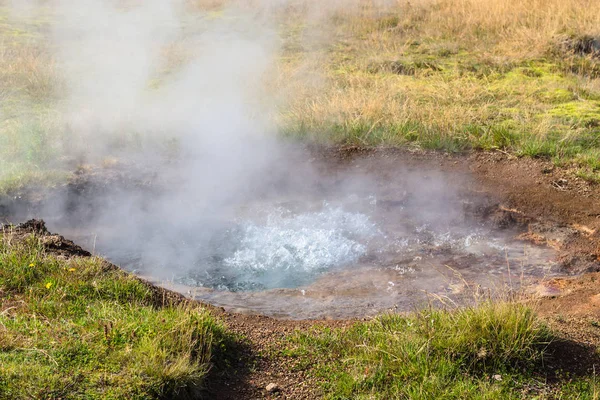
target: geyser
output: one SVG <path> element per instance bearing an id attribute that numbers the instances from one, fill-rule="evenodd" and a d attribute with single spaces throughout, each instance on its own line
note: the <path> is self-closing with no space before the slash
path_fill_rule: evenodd
<path id="1" fill-rule="evenodd" d="M 59 232 L 128 270 L 201 300 L 230 309 L 290 318 L 347 317 L 369 315 L 391 309 L 409 310 L 433 297 L 459 303 L 473 300 L 473 290 L 505 291 L 508 284 L 515 290 L 521 283 L 561 273 L 554 249 L 519 239 L 518 235 L 527 229 L 509 220 L 499 221 L 489 214 L 496 203 L 473 185 L 468 174 L 440 170 L 426 162 L 409 165 L 400 157 L 356 157 L 347 162 L 318 156 L 295 162 L 293 170 L 287 168 L 271 171 L 268 185 L 257 187 L 246 195 L 211 207 L 212 213 L 191 207 L 172 216 L 178 202 L 167 208 L 155 208 L 152 194 L 161 186 L 159 181 L 140 187 L 113 172 L 89 175 L 90 181 L 69 192 L 68 207 L 57 208 L 48 197 L 49 203 L 18 217 L 42 216 L 52 231 Z M 125 203 L 114 204 L 113 192 L 136 192 L 136 197 Z M 125 204 L 143 209 L 139 219 L 123 218 Z"/>
<path id="2" fill-rule="evenodd" d="M 295 287 L 308 283 L 315 275 L 357 262 L 361 256 L 366 255 L 368 242 L 376 233 L 376 228 L 365 214 L 344 212 L 341 208 L 324 207 L 321 211 L 293 214 L 287 209 L 279 208 L 270 213 L 264 223 L 242 222 L 238 231 L 237 244 L 233 253 L 222 261 L 222 267 L 238 281 L 248 280 L 250 285 L 261 289 Z M 224 285 L 226 289 L 234 289 L 229 285 Z M 201 280 L 197 283 L 203 285 Z"/>

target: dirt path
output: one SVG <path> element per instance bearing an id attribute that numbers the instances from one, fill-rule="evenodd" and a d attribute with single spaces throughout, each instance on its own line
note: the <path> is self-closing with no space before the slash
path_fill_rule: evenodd
<path id="1" fill-rule="evenodd" d="M 278 350 L 282 349 L 287 338 L 297 330 L 305 331 L 316 325 L 332 327 L 341 327 L 350 325 L 353 321 L 298 321 L 280 320 L 259 316 L 232 314 L 221 311 L 218 315 L 227 325 L 231 331 L 244 339 L 244 346 L 239 353 L 240 357 L 238 365 L 225 371 L 216 373 L 210 381 L 208 389 L 208 398 L 217 400 L 222 399 L 313 399 L 320 398 L 319 394 L 318 385 L 308 371 L 298 367 L 293 360 L 280 354 Z M 276 385 L 277 390 L 271 391 L 266 390 L 270 384 Z"/>

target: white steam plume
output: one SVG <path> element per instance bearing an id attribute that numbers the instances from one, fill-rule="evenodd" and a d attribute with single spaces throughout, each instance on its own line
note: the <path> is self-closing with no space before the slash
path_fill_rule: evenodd
<path id="1" fill-rule="evenodd" d="M 223 262 L 212 258 L 232 255 L 229 238 L 237 228 L 233 210 L 251 208 L 265 199 L 306 196 L 306 203 L 322 202 L 329 185 L 336 186 L 334 195 L 340 199 L 354 192 L 364 192 L 375 186 L 368 176 L 342 174 L 321 180 L 307 161 L 308 155 L 281 142 L 271 118 L 277 105 L 265 87 L 275 73 L 280 40 L 277 34 L 276 15 L 282 8 L 294 6 L 297 2 L 259 0 L 250 7 L 236 1 L 217 14 L 188 12 L 184 1 L 149 0 L 134 2 L 99 0 L 61 0 L 50 3 L 53 8 L 52 48 L 64 84 L 58 104 L 66 130 L 62 155 L 76 163 L 100 164 L 106 157 L 115 157 L 120 168 L 115 169 L 127 179 L 110 180 L 89 198 L 70 193 L 41 213 L 69 226 L 85 226 L 121 259 L 134 258 L 133 263 L 149 268 L 154 275 L 166 275 L 179 268 L 200 270 Z M 301 2 L 312 31 L 308 50 L 327 42 L 318 36 L 327 29 L 318 24 L 342 7 L 346 11 L 359 8 L 361 2 L 309 2 Z M 346 226 L 346 214 L 331 208 L 336 216 L 331 230 L 313 229 L 314 234 L 324 242 Z M 423 197 L 431 197 L 429 208 L 438 215 L 442 196 L 417 195 L 417 204 Z M 297 242 L 303 242 L 305 231 L 295 225 L 288 229 L 300 234 Z M 61 227 L 49 221 L 50 230 L 62 231 Z M 347 237 L 337 237 L 338 243 L 347 244 Z M 351 243 L 349 255 L 359 254 Z M 319 247 L 308 254 L 324 254 Z"/>

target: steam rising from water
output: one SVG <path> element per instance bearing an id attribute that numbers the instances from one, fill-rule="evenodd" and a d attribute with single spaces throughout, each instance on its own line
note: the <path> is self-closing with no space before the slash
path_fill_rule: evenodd
<path id="1" fill-rule="evenodd" d="M 98 173 L 113 177 L 92 195 L 76 194 L 75 202 L 68 194 L 33 216 L 46 218 L 50 229 L 69 235 L 68 228 L 83 227 L 94 238 L 85 245 L 127 267 L 162 278 L 166 276 L 198 286 L 236 291 L 305 286 L 345 267 L 356 267 L 375 253 L 375 268 L 388 268 L 384 282 L 386 294 L 392 279 L 400 279 L 389 270 L 427 278 L 427 261 L 447 262 L 439 256 L 448 245 L 461 254 L 477 251 L 477 264 L 486 268 L 491 245 L 481 244 L 471 223 L 464 220 L 463 203 L 457 198 L 456 188 L 440 173 L 379 165 L 368 175 L 360 165 L 346 165 L 344 170 L 333 167 L 324 173 L 309 161 L 310 155 L 278 140 L 272 116 L 277 113 L 281 93 L 272 93 L 280 42 L 273 13 L 294 0 L 259 0 L 250 7 L 235 1 L 216 15 L 206 12 L 187 14 L 184 1 L 151 0 L 124 2 L 105 0 L 62 0 L 51 2 L 53 13 L 49 39 L 62 80 L 55 109 L 64 135 L 55 161 L 70 168 L 88 163 L 108 165 Z M 309 17 L 325 26 L 327 14 L 341 8 L 348 9 L 348 1 L 315 2 L 307 1 Z M 251 209 L 243 215 L 235 213 L 252 203 L 268 205 L 265 219 Z M 368 282 L 371 273 L 348 268 L 347 273 Z M 299 209 L 279 206 L 281 199 L 301 202 Z M 423 279 L 424 291 L 433 285 Z M 14 6 L 14 14 L 25 9 Z M 324 45 L 324 39 L 310 43 Z"/>

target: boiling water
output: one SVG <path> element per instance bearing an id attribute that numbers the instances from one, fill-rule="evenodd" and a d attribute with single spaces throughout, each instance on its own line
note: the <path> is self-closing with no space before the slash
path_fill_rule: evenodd
<path id="1" fill-rule="evenodd" d="M 499 292 L 529 281 L 559 273 L 555 250 L 515 239 L 523 228 L 499 229 L 482 212 L 490 203 L 484 193 L 472 188 L 469 179 L 421 166 L 405 169 L 397 160 L 367 159 L 338 171 L 309 175 L 295 170 L 270 180 L 266 188 L 258 188 L 246 196 L 221 199 L 222 203 L 206 202 L 203 196 L 186 198 L 179 196 L 171 203 L 168 190 L 156 201 L 152 196 L 134 191 L 128 196 L 94 193 L 91 210 L 88 198 L 75 199 L 83 216 L 50 209 L 34 217 L 43 217 L 52 231 L 58 232 L 130 271 L 195 298 L 233 310 L 290 318 L 340 318 L 370 315 L 391 309 L 408 310 L 432 300 L 448 302 L 470 301 L 474 289 L 483 288 Z M 131 214 L 131 206 L 142 210 Z M 119 189 L 129 194 L 130 187 Z"/>
<path id="2" fill-rule="evenodd" d="M 237 311 L 256 312 L 277 317 L 310 318 L 364 316 L 391 309 L 410 309 L 434 298 L 451 302 L 470 297 L 474 288 L 490 288 L 502 290 L 510 284 L 513 288 L 529 279 L 550 276 L 558 273 L 554 250 L 514 239 L 519 231 L 497 231 L 484 222 L 467 221 L 463 218 L 431 218 L 400 205 L 379 204 L 375 195 L 350 196 L 335 202 L 279 202 L 244 206 L 229 214 L 230 220 L 208 238 L 200 235 L 195 238 L 187 229 L 180 240 L 175 240 L 177 252 L 196 255 L 183 263 L 169 262 L 180 258 L 168 257 L 163 265 L 146 254 L 131 255 L 117 252 L 124 238 L 114 231 L 95 236 L 97 251 L 117 263 L 159 283 L 203 301 Z"/>
<path id="3" fill-rule="evenodd" d="M 262 288 L 295 287 L 308 283 L 318 275 L 356 262 L 366 254 L 369 241 L 379 232 L 366 214 L 344 212 L 341 208 L 334 208 L 326 205 L 321 211 L 295 214 L 283 208 L 276 209 L 263 224 L 252 222 L 241 222 L 239 235 L 235 251 L 228 257 L 223 260 L 223 267 L 235 271 L 235 280 L 248 281 L 251 285 Z M 195 284 L 202 285 L 201 279 Z M 232 289 L 226 285 L 225 289 Z"/>

